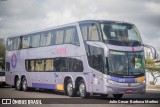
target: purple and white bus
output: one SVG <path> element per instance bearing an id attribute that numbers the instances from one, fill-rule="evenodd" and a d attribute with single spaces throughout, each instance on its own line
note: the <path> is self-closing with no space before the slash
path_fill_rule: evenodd
<path id="1" fill-rule="evenodd" d="M 125 94 L 141 94 L 145 93 L 145 88 L 146 86 L 145 81 L 144 52 L 141 37 L 137 29 L 134 25 L 130 23 L 114 21 L 102 20 L 86 20 L 51 28 L 39 31 L 18 35 L 11 37 L 7 38 L 6 49 L 6 83 L 15 87 L 16 90 L 21 90 L 26 91 L 30 88 L 37 88 L 50 89 L 64 91 L 68 96 L 72 97 L 77 95 L 77 93 L 83 98 L 87 97 L 94 94 L 99 94 L 103 96 L 107 96 L 108 94 L 112 94 L 116 98 L 121 98 Z"/>

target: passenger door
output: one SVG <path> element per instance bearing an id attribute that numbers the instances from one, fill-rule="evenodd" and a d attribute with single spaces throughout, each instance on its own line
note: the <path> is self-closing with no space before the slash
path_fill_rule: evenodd
<path id="1" fill-rule="evenodd" d="M 102 80 L 103 73 L 104 57 L 104 53 L 103 48 L 98 47 L 94 46 L 88 45 L 88 48 L 89 52 L 87 56 L 88 56 L 88 59 L 89 65 L 92 69 L 92 76 L 93 74 L 92 79 L 92 80 L 93 86 L 92 84 L 93 90 L 93 92 L 96 93 L 101 93 L 103 90 L 103 78 Z"/>

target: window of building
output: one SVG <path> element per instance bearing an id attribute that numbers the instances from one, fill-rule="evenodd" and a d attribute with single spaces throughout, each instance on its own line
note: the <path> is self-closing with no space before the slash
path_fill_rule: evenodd
<path id="1" fill-rule="evenodd" d="M 56 44 L 62 44 L 63 42 L 64 34 L 64 30 L 57 30 L 56 33 L 56 38 L 55 38 L 56 40 Z"/>
<path id="2" fill-rule="evenodd" d="M 30 36 L 23 36 L 22 39 L 22 48 L 29 48 L 30 44 Z"/>
<path id="3" fill-rule="evenodd" d="M 39 47 L 40 43 L 40 34 L 35 34 L 31 36 L 31 47 Z"/>
<path id="4" fill-rule="evenodd" d="M 44 60 L 38 59 L 36 60 L 34 61 L 36 61 L 35 64 L 35 71 L 44 71 Z"/>

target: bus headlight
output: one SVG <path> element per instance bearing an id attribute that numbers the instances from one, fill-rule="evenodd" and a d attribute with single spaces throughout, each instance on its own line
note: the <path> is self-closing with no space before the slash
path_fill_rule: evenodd
<path id="1" fill-rule="evenodd" d="M 145 84 L 147 82 L 145 80 L 141 83 Z"/>
<path id="2" fill-rule="evenodd" d="M 111 80 L 106 81 L 110 84 L 116 84 L 116 82 Z"/>

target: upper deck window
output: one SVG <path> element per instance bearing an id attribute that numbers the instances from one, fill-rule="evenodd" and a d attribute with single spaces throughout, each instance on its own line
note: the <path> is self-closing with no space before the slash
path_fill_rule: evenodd
<path id="1" fill-rule="evenodd" d="M 47 32 L 41 35 L 41 46 L 47 46 L 51 45 L 51 33 L 49 32 Z"/>
<path id="2" fill-rule="evenodd" d="M 22 48 L 29 48 L 30 44 L 30 36 L 23 36 L 22 39 Z"/>
<path id="3" fill-rule="evenodd" d="M 12 51 L 10 50 L 16 50 L 20 49 L 20 37 L 14 37 L 7 40 L 7 50 L 8 50 Z"/>
<path id="4" fill-rule="evenodd" d="M 99 28 L 95 25 L 97 24 L 91 23 L 93 24 L 82 24 L 81 27 L 81 31 L 83 38 L 84 42 L 85 40 L 96 41 L 100 41 L 98 29 Z"/>
<path id="5" fill-rule="evenodd" d="M 56 44 L 62 44 L 63 42 L 64 34 L 64 30 L 57 30 L 56 33 Z"/>
<path id="6" fill-rule="evenodd" d="M 40 34 L 35 34 L 31 36 L 31 47 L 39 47 L 40 43 Z"/>
<path id="7" fill-rule="evenodd" d="M 135 26 L 130 24 L 120 23 L 102 23 L 101 26 L 103 41 L 104 39 L 105 43 L 116 45 L 129 46 L 140 46 L 141 44 L 141 38 Z"/>

